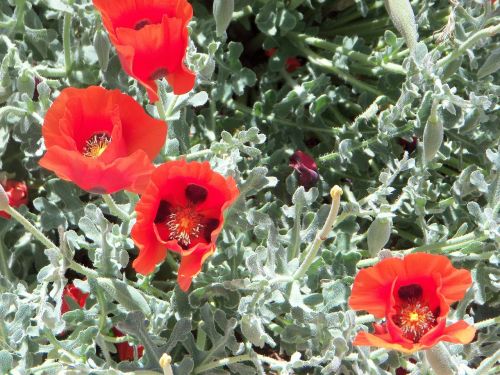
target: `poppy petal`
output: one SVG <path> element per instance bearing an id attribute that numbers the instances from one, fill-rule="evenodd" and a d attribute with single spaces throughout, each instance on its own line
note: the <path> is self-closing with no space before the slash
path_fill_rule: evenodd
<path id="1" fill-rule="evenodd" d="M 196 250 L 192 252 L 188 255 L 182 255 L 180 265 L 178 271 L 178 283 L 181 290 L 186 291 L 188 290 L 192 282 L 192 280 L 201 270 L 201 268 L 205 260 L 214 253 L 215 249 L 214 245 L 208 245 L 203 246 L 199 246 Z"/>
<path id="2" fill-rule="evenodd" d="M 469 271 L 462 269 L 458 269 L 454 268 L 451 262 L 446 256 L 440 255 L 421 253 L 408 254 L 405 258 L 405 269 L 407 277 L 410 278 L 417 276 L 427 275 L 431 276 L 437 273 L 441 274 L 441 292 L 445 298 L 448 304 L 450 304 L 463 298 L 467 290 L 472 284 L 472 279 Z"/>
<path id="3" fill-rule="evenodd" d="M 372 314 L 378 318 L 384 317 L 393 282 L 402 274 L 404 270 L 403 261 L 397 258 L 388 258 L 369 268 L 360 270 L 355 279 L 351 295 L 349 299 L 349 305 L 355 310 L 365 310 Z"/>
<path id="4" fill-rule="evenodd" d="M 370 346 L 382 348 L 399 351 L 407 354 L 411 354 L 415 352 L 421 350 L 426 348 L 419 344 L 409 344 L 408 346 L 397 343 L 392 342 L 392 338 L 388 335 L 376 335 L 372 334 L 363 331 L 358 333 L 354 341 L 353 340 L 353 345 L 360 346 Z"/>
<path id="5" fill-rule="evenodd" d="M 39 163 L 43 167 L 56 173 L 60 179 L 71 181 L 84 190 L 94 193 L 105 194 L 110 194 L 119 191 L 126 185 L 131 191 L 140 193 L 147 184 L 150 174 L 154 168 L 146 154 L 140 150 L 126 158 L 120 158 L 107 165 L 97 160 L 90 160 L 84 156 L 76 152 L 70 152 L 58 146 L 54 146 L 47 150 L 46 154 L 42 158 Z M 60 162 L 64 159 L 64 163 Z"/>

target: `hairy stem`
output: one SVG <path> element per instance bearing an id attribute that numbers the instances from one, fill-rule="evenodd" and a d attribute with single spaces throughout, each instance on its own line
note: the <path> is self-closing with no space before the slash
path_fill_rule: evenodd
<path id="1" fill-rule="evenodd" d="M 332 203 L 331 205 L 329 214 L 321 230 L 319 231 L 310 247 L 306 251 L 306 256 L 302 264 L 299 268 L 295 273 L 293 277 L 296 281 L 297 280 L 304 276 L 315 258 L 320 247 L 322 243 L 326 240 L 328 235 L 332 229 L 334 224 L 337 217 L 340 206 L 340 198 L 342 194 L 342 189 L 338 186 L 334 186 L 331 190 Z"/>
<path id="2" fill-rule="evenodd" d="M 116 203 L 113 199 L 111 195 L 107 194 L 103 194 L 105 195 L 102 195 L 103 199 L 107 205 L 111 213 L 122 220 L 122 221 L 126 222 L 130 221 L 130 215 L 121 209 L 120 209 Z"/>

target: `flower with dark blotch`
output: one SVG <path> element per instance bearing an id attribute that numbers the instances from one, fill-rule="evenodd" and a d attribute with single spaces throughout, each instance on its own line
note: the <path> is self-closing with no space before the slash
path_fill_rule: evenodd
<path id="1" fill-rule="evenodd" d="M 302 151 L 298 150 L 290 158 L 290 167 L 294 168 L 298 174 L 299 184 L 307 189 L 308 189 L 316 185 L 319 179 L 319 175 L 317 166 L 315 160 L 311 156 L 306 153 Z"/>
<path id="2" fill-rule="evenodd" d="M 471 343 L 475 334 L 476 329 L 462 320 L 446 327 L 446 320 L 451 304 L 463 298 L 472 281 L 469 270 L 455 269 L 448 258 L 444 256 L 421 253 L 406 255 L 403 259 L 388 258 L 381 261 L 375 266 L 361 270 L 355 278 L 349 304 L 355 310 L 366 310 L 377 318 L 385 318 L 385 322 L 373 325 L 374 333 L 359 332 L 353 345 L 380 347 L 410 353 L 430 348 L 442 341 L 464 344 Z"/>
<path id="3" fill-rule="evenodd" d="M 123 0 L 119 1 L 101 0 L 93 0 L 95 7 L 100 11 L 104 25 L 109 34 L 112 43 L 115 47 L 125 72 L 139 81 L 147 89 L 150 100 L 155 103 L 158 99 L 156 80 L 165 77 L 177 95 L 187 93 L 193 88 L 196 75 L 185 66 L 184 60 L 188 43 L 188 31 L 187 26 L 193 15 L 192 7 L 187 0 L 152 0 L 148 1 L 136 0 Z"/>
<path id="4" fill-rule="evenodd" d="M 134 99 L 116 90 L 107 90 L 101 87 L 94 86 L 84 89 L 68 88 L 62 91 L 47 112 L 42 129 L 42 133 L 47 151 L 40 161 L 41 166 L 54 172 L 60 178 L 74 183 L 84 190 L 95 193 L 111 193 L 121 190 L 126 190 L 140 193 L 147 184 L 149 176 L 154 168 L 152 162 L 163 146 L 167 133 L 167 127 L 165 122 L 151 118 Z"/>
<path id="5" fill-rule="evenodd" d="M 66 286 L 63 292 L 61 310 L 61 315 L 71 310 L 70 303 L 69 305 L 68 299 L 70 299 L 78 306 L 82 308 L 85 306 L 86 300 L 90 294 L 84 293 L 72 283 Z"/>
<path id="6" fill-rule="evenodd" d="M 215 250 L 216 240 L 222 229 L 224 218 L 224 211 L 235 201 L 239 194 L 235 181 L 232 177 L 225 178 L 211 169 L 209 163 L 189 162 L 182 160 L 169 162 L 159 166 L 152 174 L 150 182 L 136 207 L 137 221 L 132 230 L 132 237 L 140 251 L 139 256 L 133 261 L 133 266 L 138 273 L 150 274 L 159 263 L 164 260 L 167 250 L 180 254 L 181 259 L 178 271 L 178 282 L 181 289 L 185 291 L 189 288 L 193 277 L 199 273 L 203 263 Z"/>
<path id="7" fill-rule="evenodd" d="M 7 180 L 1 183 L 8 198 L 9 207 L 10 206 L 15 208 L 28 203 L 28 189 L 26 183 L 21 181 L 11 180 Z M 8 219 L 10 218 L 10 215 L 4 211 L 0 211 L 0 217 Z"/>
<path id="8" fill-rule="evenodd" d="M 131 361 L 135 360 L 134 355 L 135 350 L 133 345 L 128 342 L 115 343 L 117 351 L 118 357 L 120 361 Z M 139 358 L 143 356 L 144 348 L 142 345 L 137 345 L 136 350 L 137 348 L 137 357 Z M 122 337 L 125 335 L 121 331 L 114 327 L 113 326 L 112 330 L 115 337 Z"/>

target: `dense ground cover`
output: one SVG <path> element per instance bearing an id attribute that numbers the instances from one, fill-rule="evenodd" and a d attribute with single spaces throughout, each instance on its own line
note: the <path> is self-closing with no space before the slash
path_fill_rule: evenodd
<path id="1" fill-rule="evenodd" d="M 498 315 L 498 251 L 500 240 L 499 47 L 499 2 L 487 0 L 425 0 L 421 1 L 311 0 L 122 1 L 80 0 L 5 0 L 0 2 L 0 145 L 2 193 L 0 203 L 0 373 L 25 374 L 271 374 L 491 374 L 499 372 Z M 155 25 L 162 22 L 160 4 L 170 4 L 168 30 L 157 35 Z M 383 342 L 376 341 L 362 331 L 383 335 Z"/>

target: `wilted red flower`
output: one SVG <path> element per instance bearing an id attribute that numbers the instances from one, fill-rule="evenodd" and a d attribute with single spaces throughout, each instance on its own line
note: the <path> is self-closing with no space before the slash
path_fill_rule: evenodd
<path id="1" fill-rule="evenodd" d="M 82 308 L 85 306 L 85 302 L 89 295 L 88 293 L 84 293 L 72 283 L 65 286 L 63 293 L 61 309 L 61 315 L 71 310 L 71 308 L 68 302 L 68 299 L 72 299 L 76 304 Z"/>
<path id="2" fill-rule="evenodd" d="M 315 160 L 311 156 L 306 153 L 302 151 L 298 150 L 290 157 L 290 167 L 294 168 L 297 172 L 299 176 L 299 184 L 307 189 L 308 189 L 316 185 L 319 179 L 319 175 L 317 166 Z"/>
<path id="3" fill-rule="evenodd" d="M 115 345 L 117 349 L 117 353 L 120 361 L 134 361 L 134 346 L 126 342 L 121 343 L 116 343 Z M 125 335 L 121 331 L 114 327 L 113 326 L 112 330 L 115 337 L 122 337 Z M 144 348 L 142 345 L 138 345 L 137 350 L 138 358 L 143 357 Z"/>
<path id="4" fill-rule="evenodd" d="M 152 162 L 163 146 L 168 131 L 165 122 L 151 118 L 135 100 L 117 90 L 107 90 L 101 87 L 94 86 L 86 89 L 68 88 L 62 91 L 47 112 L 42 130 L 47 152 L 40 161 L 40 165 L 56 173 L 61 179 L 71 181 L 86 191 L 97 193 L 111 193 L 124 189 L 139 193 L 146 186 L 151 172 L 154 168 Z"/>
<path id="5" fill-rule="evenodd" d="M 285 67 L 288 72 L 291 73 L 293 72 L 302 66 L 302 63 L 299 58 L 295 57 L 288 57 L 285 63 Z M 274 56 L 277 51 L 277 48 L 272 48 L 264 51 L 267 57 L 271 57 Z"/>
<path id="6" fill-rule="evenodd" d="M 211 169 L 209 163 L 189 162 L 180 160 L 166 163 L 160 166 L 152 173 L 150 182 L 136 206 L 137 221 L 132 230 L 132 237 L 141 252 L 132 264 L 136 271 L 143 274 L 150 274 L 165 257 L 167 249 L 180 254 L 181 260 L 178 272 L 178 282 L 181 289 L 185 291 L 189 288 L 193 277 L 199 273 L 205 259 L 215 251 L 216 240 L 222 229 L 224 219 L 223 212 L 238 198 L 239 192 L 233 177 L 225 178 Z"/>
<path id="7" fill-rule="evenodd" d="M 412 154 L 416 149 L 418 145 L 418 138 L 415 136 L 413 136 L 411 141 L 407 141 L 406 139 L 402 138 L 398 138 L 398 143 L 402 146 L 403 150 L 409 152 L 407 153 Z"/>
<path id="8" fill-rule="evenodd" d="M 15 208 L 28 203 L 28 189 L 26 183 L 21 181 L 11 180 L 7 180 L 1 183 L 7 195 L 10 206 Z M 4 211 L 0 211 L 0 217 L 8 219 L 10 218 L 10 215 Z"/>
<path id="9" fill-rule="evenodd" d="M 100 11 L 104 25 L 110 36 L 111 41 L 116 49 L 125 72 L 138 80 L 147 89 L 150 100 L 155 103 L 158 99 L 156 80 L 165 77 L 172 87 L 175 94 L 183 94 L 188 92 L 194 87 L 195 75 L 183 64 L 188 44 L 188 33 L 187 26 L 193 15 L 192 6 L 185 0 L 153 0 L 149 1 L 137 0 L 123 0 L 119 1 L 99 0 L 93 0 L 95 7 Z"/>
<path id="10" fill-rule="evenodd" d="M 473 340 L 476 329 L 462 320 L 446 327 L 446 320 L 451 304 L 463 298 L 472 281 L 469 270 L 455 269 L 446 256 L 421 253 L 406 255 L 403 259 L 388 258 L 381 261 L 375 266 L 361 270 L 355 278 L 349 305 L 356 310 L 366 310 L 377 318 L 386 318 L 383 324 L 374 324 L 374 333 L 359 332 L 353 345 L 382 347 L 408 353 L 430 348 L 442 341 L 465 344 L 469 343 Z"/>

